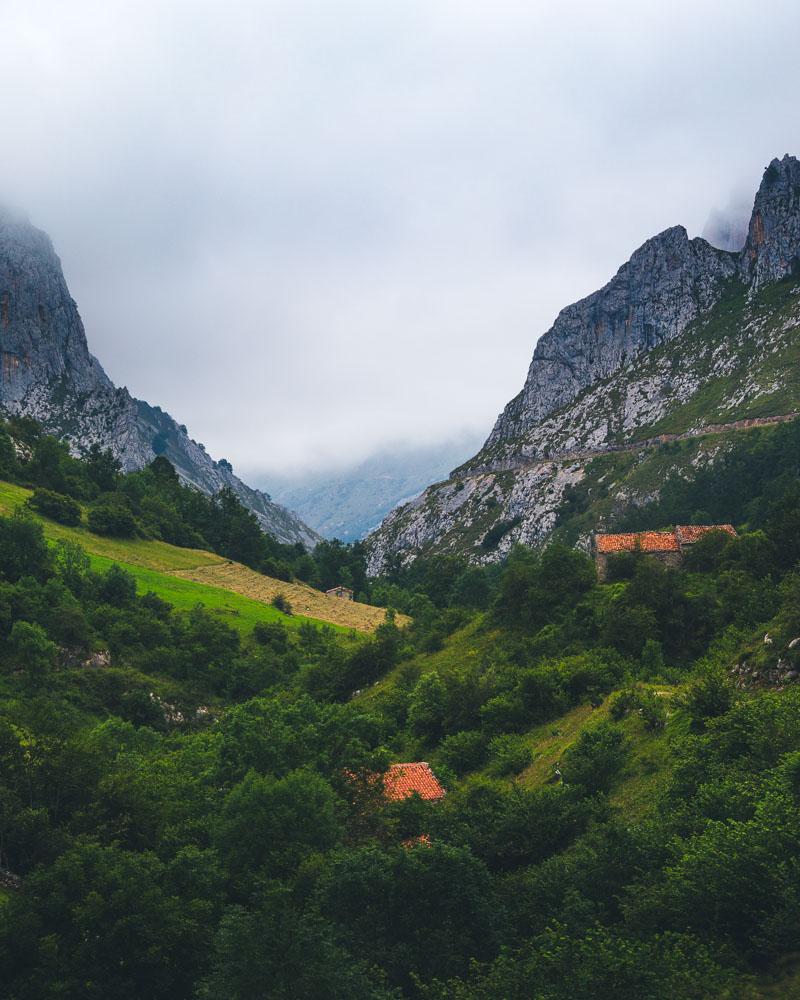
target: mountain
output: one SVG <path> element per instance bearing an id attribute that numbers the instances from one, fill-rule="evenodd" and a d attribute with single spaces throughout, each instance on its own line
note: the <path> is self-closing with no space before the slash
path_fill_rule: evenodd
<path id="1" fill-rule="evenodd" d="M 800 408 L 798 377 L 800 310 L 800 161 L 788 155 L 769 164 L 755 199 L 744 247 L 738 252 L 717 249 L 701 238 L 690 239 L 683 227 L 673 227 L 647 241 L 602 289 L 561 311 L 552 328 L 538 341 L 523 389 L 503 410 L 479 454 L 409 504 L 393 512 L 368 540 L 371 572 L 378 573 L 399 555 L 405 562 L 422 552 L 456 552 L 480 563 L 500 560 L 515 542 L 540 545 L 563 520 L 576 491 L 585 490 L 601 456 L 622 451 L 637 454 L 639 472 L 652 460 L 658 434 L 699 436 L 746 419 L 785 416 Z M 626 479 L 606 480 L 607 520 L 626 505 L 647 503 L 658 494 L 659 479 L 642 475 L 640 484 Z M 714 446 L 696 462 L 712 461 L 720 448 Z M 679 469 L 662 462 L 661 478 Z"/>
<path id="2" fill-rule="evenodd" d="M 86 452 L 94 443 L 113 452 L 126 471 L 142 468 L 161 453 L 171 461 L 183 481 L 210 495 L 228 486 L 255 515 L 265 530 L 283 542 L 299 542 L 312 547 L 320 537 L 290 511 L 272 502 L 269 496 L 242 483 L 225 460 L 214 462 L 202 445 L 189 437 L 187 430 L 162 409 L 132 397 L 126 388 L 116 388 L 89 350 L 82 321 L 65 282 L 60 262 L 47 235 L 20 216 L 3 209 L 0 216 L 0 408 L 5 414 L 35 417 L 48 433 L 64 438 L 75 453 Z"/>
<path id="3" fill-rule="evenodd" d="M 334 472 L 291 477 L 270 477 L 270 490 L 273 498 L 294 510 L 314 529 L 327 538 L 338 538 L 343 541 L 355 541 L 374 529 L 395 506 L 417 495 L 430 483 L 446 476 L 451 468 L 469 456 L 480 443 L 473 435 L 464 435 L 456 439 L 435 445 L 415 447 L 401 446 L 382 450 L 354 466 Z"/>

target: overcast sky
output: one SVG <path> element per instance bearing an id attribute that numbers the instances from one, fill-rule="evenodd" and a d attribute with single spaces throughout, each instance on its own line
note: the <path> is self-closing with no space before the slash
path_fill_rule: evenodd
<path id="1" fill-rule="evenodd" d="M 602 285 L 646 238 L 677 222 L 698 234 L 710 210 L 755 187 L 772 156 L 800 152 L 797 63 L 800 3 L 726 0 L 599 2 L 352 0 L 265 2 L 0 0 L 1 199 L 21 206 L 54 240 L 93 349 L 115 382 L 168 411 L 211 451 L 247 474 L 353 462 L 391 441 L 434 442 L 466 429 L 488 432 L 499 410 L 521 388 L 535 343 L 563 306 Z"/>

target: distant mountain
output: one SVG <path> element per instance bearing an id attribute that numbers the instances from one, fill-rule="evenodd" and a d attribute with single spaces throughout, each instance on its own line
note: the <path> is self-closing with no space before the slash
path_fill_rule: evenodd
<path id="1" fill-rule="evenodd" d="M 294 477 L 269 477 L 270 495 L 297 512 L 305 522 L 325 537 L 353 541 L 375 528 L 396 505 L 412 498 L 430 483 L 447 476 L 452 469 L 472 454 L 481 441 L 476 435 L 466 434 L 456 439 L 435 445 L 413 448 L 403 446 L 382 450 L 355 466 L 333 472 Z"/>
<path id="2" fill-rule="evenodd" d="M 660 434 L 695 436 L 715 426 L 792 414 L 800 408 L 800 161 L 788 155 L 769 164 L 755 198 L 744 245 L 735 252 L 715 248 L 702 238 L 689 239 L 684 227 L 673 227 L 647 241 L 602 289 L 562 310 L 551 329 L 538 341 L 523 389 L 503 410 L 480 453 L 411 502 L 392 512 L 368 539 L 370 572 L 378 573 L 398 555 L 407 562 L 421 553 L 459 553 L 479 563 L 500 560 L 516 542 L 543 544 L 567 515 L 603 496 L 603 507 L 594 509 L 610 525 L 626 506 L 645 504 L 658 497 L 660 485 L 671 475 L 691 476 L 696 468 L 723 453 L 719 442 L 695 453 L 688 466 L 680 448 L 664 455 L 656 448 Z M 611 462 L 617 452 L 632 458 Z"/>
<path id="3" fill-rule="evenodd" d="M 114 452 L 126 471 L 142 468 L 158 455 L 165 454 L 185 482 L 210 495 L 227 486 L 231 488 L 258 519 L 265 530 L 283 542 L 299 542 L 312 547 L 319 538 L 297 516 L 237 479 L 227 461 L 213 461 L 201 444 L 190 438 L 186 429 L 158 407 L 132 397 L 126 388 L 116 388 L 89 350 L 77 306 L 69 294 L 60 263 L 48 236 L 17 214 L 0 210 L 0 411 L 8 415 L 27 415 L 39 421 L 47 432 L 66 440 L 75 454 L 84 452 L 95 443 Z"/>

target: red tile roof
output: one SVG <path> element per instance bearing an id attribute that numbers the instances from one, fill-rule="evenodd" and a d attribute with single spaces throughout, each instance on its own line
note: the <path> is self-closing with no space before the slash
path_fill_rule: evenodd
<path id="1" fill-rule="evenodd" d="M 411 849 L 417 846 L 422 846 L 431 847 L 432 843 L 430 835 L 426 833 L 406 839 L 401 842 L 402 846 L 407 849 Z"/>
<path id="2" fill-rule="evenodd" d="M 428 800 L 438 800 L 445 796 L 445 791 L 426 762 L 402 763 L 391 765 L 384 776 L 384 786 L 386 797 L 391 800 L 397 801 L 405 799 L 416 793 L 422 798 Z"/>
<path id="3" fill-rule="evenodd" d="M 674 532 L 663 532 L 648 531 L 644 532 L 617 534 L 596 534 L 596 549 L 598 553 L 610 554 L 639 549 L 644 552 L 659 552 L 680 551 L 679 543 Z"/>
<path id="4" fill-rule="evenodd" d="M 719 524 L 717 525 L 680 525 L 676 527 L 675 532 L 678 540 L 681 545 L 686 544 L 692 544 L 696 542 L 705 535 L 714 531 L 723 531 L 736 538 L 737 533 L 731 524 Z"/>

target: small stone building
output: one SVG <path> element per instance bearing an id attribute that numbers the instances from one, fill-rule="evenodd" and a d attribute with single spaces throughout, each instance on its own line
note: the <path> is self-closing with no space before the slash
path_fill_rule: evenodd
<path id="1" fill-rule="evenodd" d="M 326 591 L 326 596 L 352 601 L 354 600 L 354 594 L 353 589 L 340 585 Z"/>
<path id="2" fill-rule="evenodd" d="M 673 531 L 650 531 L 614 534 L 596 533 L 594 540 L 594 552 L 598 578 L 601 582 L 606 579 L 609 558 L 625 552 L 640 551 L 659 560 L 669 566 L 676 567 L 680 565 L 686 552 L 698 541 L 710 532 L 723 531 L 736 538 L 736 530 L 729 524 L 717 525 L 677 525 Z"/>

